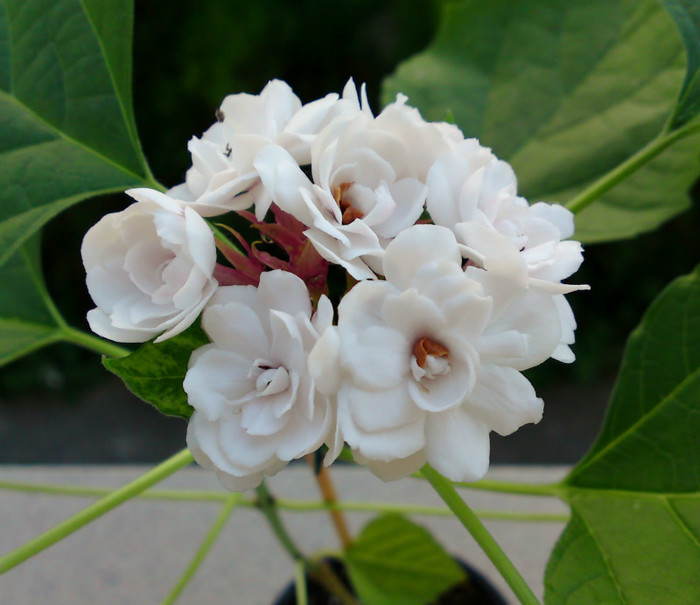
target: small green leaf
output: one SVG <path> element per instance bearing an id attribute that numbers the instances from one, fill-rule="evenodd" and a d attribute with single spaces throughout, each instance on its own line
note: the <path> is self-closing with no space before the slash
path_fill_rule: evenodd
<path id="1" fill-rule="evenodd" d="M 0 263 L 4 262 L 22 242 L 60 211 L 88 197 L 153 183 L 138 141 L 131 103 L 131 67 L 130 56 L 133 7 L 131 0 L 87 1 L 73 0 L 0 0 Z"/>
<path id="2" fill-rule="evenodd" d="M 661 4 L 655 0 L 595 0 L 577 3 L 570 0 L 452 0 L 445 3 L 441 27 L 430 48 L 402 64 L 384 83 L 384 102 L 389 102 L 398 91 L 404 92 L 429 120 L 443 120 L 448 108 L 467 137 L 475 136 L 512 164 L 518 176 L 520 192 L 529 199 L 565 203 L 649 143 L 662 131 L 677 100 L 685 72 L 685 55 L 678 30 Z M 650 230 L 689 207 L 688 191 L 699 172 L 698 156 L 699 136 L 676 144 L 577 216 L 577 238 L 587 242 L 618 239 Z"/>
<path id="3" fill-rule="evenodd" d="M 627 605 L 654 603 L 694 605 L 700 601 L 700 438 L 700 265 L 692 274 L 676 280 L 657 298 L 628 342 L 619 376 L 601 434 L 589 453 L 572 471 L 564 484 L 564 495 L 572 509 L 572 518 L 551 556 L 546 575 L 547 603 L 623 603 Z"/>
<path id="4" fill-rule="evenodd" d="M 700 2 L 696 0 L 661 0 L 664 5 L 674 20 L 680 32 L 686 50 L 687 60 L 686 78 L 683 84 L 671 124 L 671 129 L 677 129 L 695 117 L 700 111 Z"/>
<path id="5" fill-rule="evenodd" d="M 183 383 L 192 351 L 209 342 L 204 332 L 197 324 L 178 335 L 157 344 L 150 342 L 143 345 L 131 355 L 121 358 L 102 358 L 106 368 L 121 378 L 129 390 L 167 415 L 189 418 L 193 410 L 189 404 L 183 387 Z"/>
<path id="6" fill-rule="evenodd" d="M 0 290 L 0 366 L 41 347 L 55 342 L 60 339 L 59 319 L 46 291 L 41 272 L 39 258 L 39 240 L 35 236 L 18 249 L 0 269 L 0 282 L 3 286 Z"/>
<path id="7" fill-rule="evenodd" d="M 384 515 L 368 523 L 357 538 L 345 551 L 345 558 L 353 585 L 361 601 L 367 605 L 422 605 L 433 601 L 441 593 L 464 579 L 465 573 L 425 529 L 398 515 Z"/>

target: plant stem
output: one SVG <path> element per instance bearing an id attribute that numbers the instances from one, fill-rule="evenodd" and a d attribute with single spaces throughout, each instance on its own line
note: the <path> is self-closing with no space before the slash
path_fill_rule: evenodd
<path id="1" fill-rule="evenodd" d="M 572 212 L 576 214 L 652 160 L 675 142 L 700 130 L 700 124 L 696 123 L 671 132 L 661 134 L 638 151 L 595 182 L 568 202 L 565 206 Z"/>
<path id="2" fill-rule="evenodd" d="M 163 605 L 170 605 L 175 602 L 184 589 L 195 574 L 219 535 L 230 515 L 240 500 L 240 493 L 231 493 L 216 519 L 184 573 L 163 602 Z"/>
<path id="3" fill-rule="evenodd" d="M 147 165 L 147 176 L 146 183 L 150 188 L 160 192 L 165 193 L 168 189 L 158 181 L 155 178 L 150 169 Z"/>
<path id="4" fill-rule="evenodd" d="M 305 572 L 305 567 L 302 561 L 297 561 L 295 568 L 295 593 L 297 605 L 308 605 L 308 599 Z"/>
<path id="5" fill-rule="evenodd" d="M 454 514 L 447 508 L 443 507 L 375 502 L 342 501 L 331 504 L 316 501 L 285 499 L 279 498 L 274 500 L 277 508 L 293 512 L 304 512 L 323 511 L 332 509 L 356 512 L 373 512 L 441 516 L 450 516 Z M 0 489 L 32 493 L 85 497 L 101 497 L 113 492 L 111 488 L 68 485 L 37 484 L 9 481 L 0 481 Z M 230 496 L 229 492 L 210 490 L 149 490 L 138 495 L 138 499 L 154 500 L 212 502 L 225 502 Z M 496 510 L 474 510 L 480 518 L 510 521 L 562 522 L 568 521 L 569 515 L 565 514 Z M 241 497 L 238 501 L 238 506 L 247 507 L 257 507 L 259 501 Z"/>
<path id="6" fill-rule="evenodd" d="M 516 495 L 525 495 L 542 496 L 561 497 L 562 489 L 561 483 L 542 484 L 532 483 L 521 483 L 515 482 L 483 479 L 475 482 L 453 482 L 453 485 L 458 487 L 492 492 L 505 493 Z M 414 478 L 425 480 L 425 476 L 420 471 L 411 475 Z"/>
<path id="7" fill-rule="evenodd" d="M 356 502 L 346 501 L 332 505 L 310 501 L 300 501 L 279 499 L 276 503 L 280 509 L 303 512 L 327 509 L 334 509 L 346 511 L 408 514 L 438 516 L 453 516 L 453 512 L 449 508 L 429 506 L 396 504 L 379 502 Z M 480 517 L 494 520 L 521 521 L 565 522 L 569 520 L 569 515 L 565 514 L 496 510 L 475 510 L 475 514 Z"/>
<path id="8" fill-rule="evenodd" d="M 454 486 L 485 491 L 514 494 L 517 495 L 551 496 L 558 497 L 561 493 L 561 485 L 557 483 L 551 484 L 540 484 L 518 483 L 483 479 L 479 481 L 471 483 L 454 483 Z"/>
<path id="9" fill-rule="evenodd" d="M 361 605 L 357 599 L 356 599 L 337 576 L 327 561 L 320 561 L 317 565 L 309 570 L 309 575 L 324 587 L 330 593 L 339 598 L 344 605 Z"/>
<path id="10" fill-rule="evenodd" d="M 295 544 L 284 526 L 278 513 L 275 501 L 268 490 L 264 481 L 256 488 L 257 500 L 257 506 L 263 513 L 267 519 L 274 533 L 290 556 L 296 561 L 307 561 Z"/>
<path id="11" fill-rule="evenodd" d="M 427 464 L 420 470 L 436 491 L 473 537 L 485 553 L 489 557 L 523 605 L 540 605 L 538 600 L 513 564 L 478 518 L 454 489 L 452 483 Z"/>
<path id="12" fill-rule="evenodd" d="M 128 500 L 192 462 L 194 457 L 186 448 L 135 480 L 111 493 L 80 512 L 0 558 L 0 574 L 5 572 L 52 545 Z"/>
<path id="13" fill-rule="evenodd" d="M 314 565 L 301 553 L 286 530 L 278 514 L 276 500 L 270 495 L 264 480 L 256 490 L 258 508 L 262 511 L 279 541 L 296 563 L 302 563 L 310 575 L 320 583 L 331 593 L 338 597 L 344 605 L 359 605 L 328 565 L 324 562 Z"/>
<path id="14" fill-rule="evenodd" d="M 114 488 L 102 487 L 94 487 L 75 485 L 60 485 L 36 483 L 29 483 L 0 480 L 0 489 L 4 489 L 24 492 L 67 496 L 90 497 L 103 497 L 113 492 Z M 137 497 L 143 499 L 182 501 L 209 501 L 222 502 L 228 499 L 229 493 L 224 491 L 204 490 L 149 490 L 138 495 Z M 248 501 L 248 505 L 252 506 L 252 501 Z"/>
<path id="15" fill-rule="evenodd" d="M 338 503 L 337 494 L 328 470 L 326 466 L 321 466 L 319 472 L 315 472 L 313 455 L 306 455 L 307 462 L 313 471 L 322 494 L 324 503 L 329 506 L 328 508 L 332 521 L 341 543 L 343 549 L 347 548 L 352 542 L 352 537 L 348 528 L 347 523 L 342 510 L 333 506 Z"/>
<path id="16" fill-rule="evenodd" d="M 110 357 L 118 358 L 127 356 L 132 352 L 128 349 L 88 333 L 68 326 L 62 326 L 60 333 L 60 338 L 64 341 Z"/>

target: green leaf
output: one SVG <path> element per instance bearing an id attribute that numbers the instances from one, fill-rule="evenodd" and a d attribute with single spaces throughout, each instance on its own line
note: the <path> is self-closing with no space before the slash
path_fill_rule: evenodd
<path id="1" fill-rule="evenodd" d="M 355 541 L 347 548 L 344 555 L 353 585 L 361 601 L 367 605 L 423 605 L 434 600 L 441 593 L 464 579 L 465 573 L 425 529 L 398 515 L 391 514 L 379 517 L 367 524 Z"/>
<path id="2" fill-rule="evenodd" d="M 588 206 L 576 215 L 576 237 L 587 243 L 603 242 L 631 237 L 652 230 L 670 218 L 686 210 L 689 205 L 689 191 L 697 177 L 699 168 L 700 132 L 677 142 L 628 179 Z M 579 192 L 579 187 L 556 194 L 557 199 L 568 200 Z"/>
<path id="3" fill-rule="evenodd" d="M 680 32 L 687 53 L 687 69 L 685 78 L 671 124 L 671 128 L 675 129 L 680 127 L 695 117 L 700 111 L 700 2 L 696 0 L 661 0 L 664 5 L 674 20 Z"/>
<path id="4" fill-rule="evenodd" d="M 143 345 L 132 354 L 121 358 L 103 358 L 103 363 L 108 370 L 119 376 L 130 391 L 145 401 L 153 405 L 164 414 L 174 416 L 189 418 L 193 410 L 189 404 L 183 387 L 183 383 L 188 367 L 189 360 L 193 350 L 210 342 L 199 325 L 193 325 L 182 333 L 157 344 L 150 342 Z"/>
<path id="5" fill-rule="evenodd" d="M 606 420 L 598 439 L 589 453 L 571 473 L 569 481 L 572 485 L 595 488 L 615 488 L 661 492 L 685 492 L 700 489 L 700 364 L 700 266 L 690 275 L 677 279 L 654 301 L 628 342 Z"/>
<path id="6" fill-rule="evenodd" d="M 429 120 L 442 120 L 449 109 L 467 137 L 475 136 L 512 164 L 518 176 L 521 193 L 533 201 L 566 202 L 654 139 L 663 129 L 678 96 L 685 72 L 684 48 L 672 19 L 656 0 L 597 0 L 576 3 L 569 0 L 496 0 L 487 3 L 474 0 L 454 0 L 445 4 L 441 28 L 430 48 L 401 65 L 383 84 L 386 103 L 402 90 Z M 651 229 L 689 206 L 687 192 L 698 172 L 698 137 L 667 149 L 652 165 L 645 167 L 577 217 L 577 236 L 585 241 L 616 239 Z"/>
<path id="7" fill-rule="evenodd" d="M 692 274 L 676 280 L 655 301 L 628 342 L 620 373 L 601 434 L 589 453 L 572 471 L 564 484 L 564 495 L 572 509 L 572 519 L 554 550 L 546 574 L 547 600 L 552 603 L 686 603 L 690 605 L 700 602 L 700 480 L 700 301 L 700 265 Z"/>
<path id="8" fill-rule="evenodd" d="M 0 366 L 10 362 L 23 355 L 51 343 L 56 342 L 61 339 L 60 319 L 51 302 L 43 282 L 39 259 L 39 239 L 34 237 L 17 250 L 4 265 L 0 266 L 0 283 L 4 284 L 0 291 Z"/>
<path id="9" fill-rule="evenodd" d="M 700 497 L 665 497 L 605 492 L 571 495 L 568 500 L 572 508 L 572 518 L 556 545 L 546 571 L 545 584 L 545 602 L 549 605 L 567 604 L 590 605 L 636 604 L 695 605 L 700 602 L 700 584 L 697 579 L 700 566 Z"/>
<path id="10" fill-rule="evenodd" d="M 60 211 L 88 197 L 153 183 L 138 141 L 131 103 L 131 68 L 130 55 L 133 8 L 131 0 L 0 0 L 0 263 L 4 262 L 24 240 Z"/>

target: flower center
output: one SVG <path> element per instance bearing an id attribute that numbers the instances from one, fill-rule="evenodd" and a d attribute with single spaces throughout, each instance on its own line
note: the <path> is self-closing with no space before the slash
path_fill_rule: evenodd
<path id="1" fill-rule="evenodd" d="M 272 367 L 266 364 L 261 363 L 257 362 L 254 367 L 260 370 L 262 370 L 256 379 L 256 390 L 259 396 L 268 396 L 277 394 L 286 390 L 290 384 L 290 379 L 289 374 L 284 367 Z"/>
<path id="2" fill-rule="evenodd" d="M 445 346 L 437 342 L 426 337 L 422 337 L 417 340 L 412 349 L 411 370 L 414 377 L 417 381 L 421 381 L 424 377 L 431 379 L 445 375 L 450 371 L 449 360 L 450 351 Z"/>
<path id="3" fill-rule="evenodd" d="M 332 188 L 333 197 L 338 204 L 342 214 L 342 224 L 345 225 L 349 224 L 356 219 L 360 219 L 364 217 L 363 213 L 352 205 L 345 197 L 346 191 L 355 183 L 351 182 L 345 182 Z"/>

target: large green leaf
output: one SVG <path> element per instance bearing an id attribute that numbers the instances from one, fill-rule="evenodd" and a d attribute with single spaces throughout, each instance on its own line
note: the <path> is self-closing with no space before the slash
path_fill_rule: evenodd
<path id="1" fill-rule="evenodd" d="M 685 603 L 689 605 L 700 603 L 700 354 L 700 270 L 699 266 L 693 274 L 676 280 L 651 306 L 639 327 L 630 338 L 602 432 L 590 452 L 573 470 L 564 484 L 564 494 L 572 509 L 572 519 L 553 552 L 546 574 L 547 600 L 551 603 Z"/>
<path id="2" fill-rule="evenodd" d="M 139 145 L 131 104 L 131 67 L 130 56 L 133 9 L 132 0 L 0 0 L 0 263 L 6 260 L 23 241 L 61 210 L 88 197 L 151 183 L 150 174 Z"/>
<path id="3" fill-rule="evenodd" d="M 369 605 L 421 605 L 433 601 L 440 594 L 463 579 L 465 573 L 425 529 L 398 515 L 384 515 L 368 523 L 357 538 L 346 550 L 344 555 L 353 585 L 361 601 Z"/>
<path id="4" fill-rule="evenodd" d="M 454 0 L 445 4 L 441 28 L 430 48 L 406 62 L 385 82 L 384 101 L 389 101 L 398 90 L 406 93 L 428 119 L 442 120 L 450 110 L 466 136 L 476 136 L 515 167 L 522 194 L 531 199 L 564 202 L 645 146 L 661 131 L 677 99 L 685 73 L 685 56 L 680 36 L 670 16 L 656 0 L 593 0 L 581 3 L 568 0 L 496 0 L 486 3 L 475 0 Z M 688 206 L 687 190 L 699 172 L 697 153 L 700 143 L 697 139 L 667 149 L 656 161 L 578 215 L 576 236 L 587 241 L 626 237 L 653 228 Z"/>
<path id="5" fill-rule="evenodd" d="M 686 76 L 671 126 L 677 128 L 694 118 L 700 111 L 700 0 L 661 0 L 673 18 L 681 34 L 688 58 Z"/>
<path id="6" fill-rule="evenodd" d="M 39 240 L 35 236 L 18 249 L 4 265 L 0 266 L 0 327 L 0 366 L 38 348 L 57 341 L 60 337 L 59 324 L 44 285 L 39 260 Z"/>
<path id="7" fill-rule="evenodd" d="M 659 497 L 611 492 L 602 494 L 572 494 L 569 500 L 572 510 L 572 518 L 557 544 L 547 567 L 545 601 L 549 605 L 563 604 L 590 605 L 636 604 L 695 605 L 700 602 L 700 584 L 697 579 L 700 566 L 700 497 Z"/>
<path id="8" fill-rule="evenodd" d="M 174 337 L 159 343 L 146 343 L 130 355 L 120 358 L 104 358 L 103 363 L 106 368 L 121 378 L 130 391 L 145 401 L 153 405 L 164 414 L 187 418 L 191 416 L 193 409 L 189 404 L 183 387 L 183 383 L 188 367 L 190 357 L 193 350 L 209 342 L 208 338 L 199 325 L 193 325 L 182 333 Z"/>

